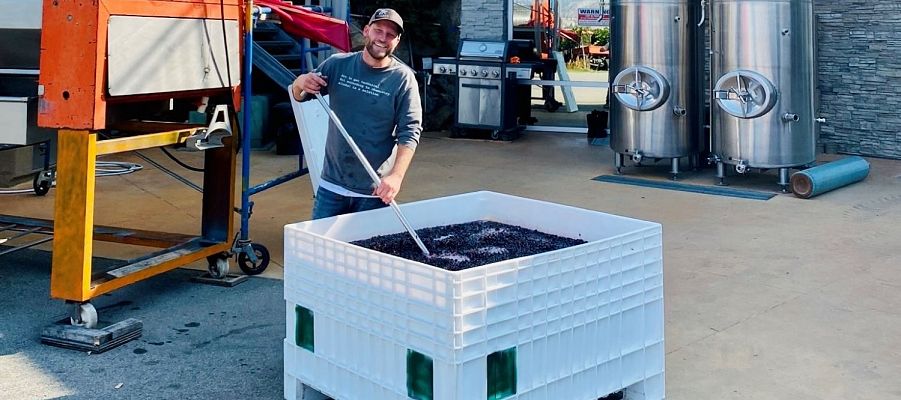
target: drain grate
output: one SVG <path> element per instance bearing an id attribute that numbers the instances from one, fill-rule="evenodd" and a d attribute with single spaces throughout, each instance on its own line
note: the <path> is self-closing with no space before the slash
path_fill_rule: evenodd
<path id="1" fill-rule="evenodd" d="M 613 175 L 602 175 L 591 179 L 602 182 L 614 183 L 654 188 L 704 194 L 766 201 L 776 196 L 776 193 L 771 193 L 758 191 L 715 186 L 707 186 L 665 181 L 661 181 L 630 177 Z"/>

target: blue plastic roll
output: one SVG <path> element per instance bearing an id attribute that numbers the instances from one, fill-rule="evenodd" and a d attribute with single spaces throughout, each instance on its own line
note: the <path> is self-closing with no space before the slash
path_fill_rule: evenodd
<path id="1" fill-rule="evenodd" d="M 869 173 L 870 165 L 863 157 L 853 156 L 797 172 L 792 175 L 790 180 L 793 192 L 798 197 L 807 199 L 827 192 L 865 179 Z"/>

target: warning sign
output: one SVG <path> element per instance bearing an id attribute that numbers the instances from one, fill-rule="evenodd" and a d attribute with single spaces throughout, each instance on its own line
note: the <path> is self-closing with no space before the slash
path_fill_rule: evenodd
<path id="1" fill-rule="evenodd" d="M 578 8 L 577 25 L 580 26 L 591 26 L 595 27 L 602 26 L 609 26 L 610 18 L 610 11 L 606 8 Z"/>

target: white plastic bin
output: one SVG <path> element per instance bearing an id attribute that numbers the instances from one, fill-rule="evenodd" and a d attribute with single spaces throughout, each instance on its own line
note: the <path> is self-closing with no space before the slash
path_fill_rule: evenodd
<path id="1" fill-rule="evenodd" d="M 453 272 L 352 245 L 347 242 L 405 231 L 389 208 L 285 226 L 285 293 L 287 322 L 284 349 L 285 398 L 296 399 L 302 382 L 338 400 L 395 399 L 471 400 L 476 399 L 591 400 L 625 388 L 627 399 L 664 399 L 664 357 L 662 243 L 660 224 L 491 192 L 478 192 L 406 204 L 400 207 L 415 229 L 481 220 L 489 220 L 586 240 L 587 244 Z"/>

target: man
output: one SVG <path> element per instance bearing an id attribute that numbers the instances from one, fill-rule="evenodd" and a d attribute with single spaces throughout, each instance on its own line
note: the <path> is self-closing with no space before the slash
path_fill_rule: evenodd
<path id="1" fill-rule="evenodd" d="M 400 189 L 420 138 L 422 115 L 418 85 L 413 71 L 392 56 L 403 32 L 403 21 L 396 11 L 386 8 L 377 10 L 363 30 L 365 48 L 359 52 L 333 55 L 323 62 L 316 70 L 298 77 L 293 84 L 293 96 L 299 100 L 307 93 L 329 94 L 331 107 L 382 181 L 376 187 L 334 123 L 330 122 L 326 144 L 325 162 L 312 213 L 314 219 L 384 207 L 394 199 Z"/>

